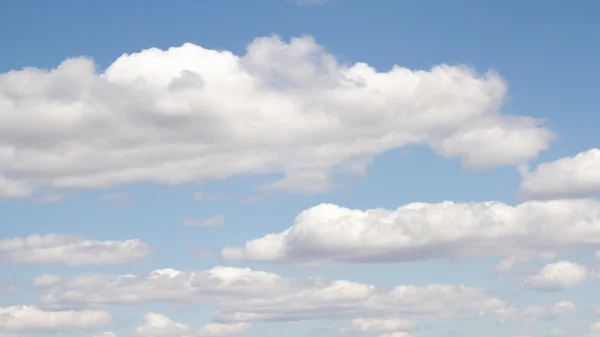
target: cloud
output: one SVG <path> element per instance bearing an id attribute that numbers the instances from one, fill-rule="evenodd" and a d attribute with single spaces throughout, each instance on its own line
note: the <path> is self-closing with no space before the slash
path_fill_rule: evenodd
<path id="1" fill-rule="evenodd" d="M 351 332 L 373 333 L 382 332 L 390 332 L 402 330 L 414 330 L 418 325 L 415 320 L 392 318 L 385 319 L 369 318 L 357 318 L 352 320 L 349 327 L 340 329 L 340 333 Z"/>
<path id="2" fill-rule="evenodd" d="M 53 286 L 59 284 L 62 280 L 63 279 L 59 276 L 50 274 L 42 274 L 34 279 L 32 282 L 32 286 L 35 287 L 46 287 Z"/>
<path id="3" fill-rule="evenodd" d="M 124 205 L 130 202 L 132 200 L 131 199 L 127 194 L 123 193 L 110 193 L 112 194 L 107 194 L 102 197 L 102 200 L 108 202 L 119 205 Z"/>
<path id="4" fill-rule="evenodd" d="M 600 332 L 600 321 L 590 324 L 588 330 L 591 332 Z"/>
<path id="5" fill-rule="evenodd" d="M 211 323 L 205 325 L 196 331 L 194 331 L 186 324 L 174 322 L 167 317 L 161 314 L 149 312 L 144 317 L 144 322 L 134 330 L 134 336 L 143 337 L 189 337 L 193 336 L 202 337 L 221 337 L 237 335 L 247 330 L 251 325 L 247 323 L 235 323 L 231 324 Z"/>
<path id="6" fill-rule="evenodd" d="M 543 163 L 539 165 L 532 172 L 526 167 L 521 168 L 522 182 L 520 188 L 521 192 L 525 197 L 533 199 L 549 199 L 572 198 L 590 197 L 600 193 L 600 148 L 595 148 L 580 153 L 573 157 L 567 157 L 551 162 Z"/>
<path id="7" fill-rule="evenodd" d="M 0 173 L 0 199 L 23 198 L 31 195 L 35 191 L 34 187 L 29 184 L 22 181 L 16 180 L 10 180 L 4 177 Z"/>
<path id="8" fill-rule="evenodd" d="M 95 335 L 94 337 L 116 337 L 116 334 L 111 332 L 103 332 L 103 333 L 99 335 Z"/>
<path id="9" fill-rule="evenodd" d="M 39 289 L 42 293 L 38 300 L 40 307 L 58 310 L 84 308 L 102 308 L 108 306 L 165 302 L 176 304 L 215 302 L 214 319 L 220 323 L 227 323 L 261 321 L 284 321 L 293 322 L 309 320 L 332 320 L 344 318 L 410 315 L 417 317 L 477 317 L 487 314 L 496 318 L 496 312 L 508 311 L 509 307 L 500 299 L 479 289 L 461 285 L 435 284 L 424 286 L 399 286 L 388 288 L 342 280 L 331 281 L 318 278 L 286 278 L 273 273 L 228 267 L 216 267 L 205 271 L 185 272 L 172 269 L 155 270 L 149 276 L 85 274 L 68 278 L 61 278 L 60 282 L 51 284 Z"/>
<path id="10" fill-rule="evenodd" d="M 189 227 L 212 227 L 221 226 L 225 224 L 226 222 L 225 217 L 222 215 L 217 215 L 210 218 L 202 220 L 186 219 L 184 221 L 184 226 Z"/>
<path id="11" fill-rule="evenodd" d="M 289 192 L 293 191 L 306 193 L 308 194 L 324 192 L 332 188 L 329 174 L 325 172 L 304 172 L 300 173 L 292 173 L 288 174 L 282 179 L 263 186 L 263 189 L 269 191 L 285 191 Z"/>
<path id="12" fill-rule="evenodd" d="M 549 306 L 542 306 L 538 305 L 530 306 L 520 310 L 514 307 L 510 307 L 497 310 L 498 322 L 504 323 L 509 322 L 533 322 L 541 320 L 547 321 L 570 317 L 574 317 L 577 313 L 577 309 L 575 304 L 569 301 L 558 301 Z"/>
<path id="13" fill-rule="evenodd" d="M 251 325 L 247 323 L 232 323 L 228 324 L 218 323 L 210 323 L 198 330 L 197 335 L 201 337 L 220 337 L 237 335 L 249 329 Z"/>
<path id="14" fill-rule="evenodd" d="M 198 192 L 193 195 L 193 200 L 198 201 L 230 201 L 236 199 L 235 195 L 211 195 L 200 192 Z"/>
<path id="15" fill-rule="evenodd" d="M 282 180 L 267 183 L 265 187 L 278 190 L 313 191 L 326 188 L 339 172 L 360 172 L 378 156 L 388 151 L 415 144 L 429 147 L 443 157 L 459 158 L 470 170 L 517 164 L 534 157 L 547 148 L 556 136 L 537 119 L 499 113 L 507 94 L 507 84 L 496 72 L 480 74 L 464 66 L 438 65 L 429 70 L 413 70 L 396 66 L 385 72 L 378 71 L 365 63 L 341 64 L 311 37 L 294 38 L 286 42 L 275 36 L 258 38 L 248 45 L 246 55 L 238 56 L 229 51 L 211 50 L 189 43 L 166 50 L 153 48 L 121 56 L 103 71 L 95 69 L 94 61 L 86 57 L 69 58 L 54 69 L 27 68 L 0 73 L 0 196 L 5 197 L 26 197 L 41 188 L 61 190 L 100 188 L 143 182 L 173 184 L 259 174 L 283 174 Z"/>
<path id="16" fill-rule="evenodd" d="M 150 253 L 150 247 L 146 244 L 137 239 L 121 241 L 99 241 L 85 240 L 78 236 L 66 236 L 54 234 L 46 235 L 31 235 L 25 238 L 0 239 L 0 250 L 4 259 L 15 264 L 63 264 L 73 266 L 107 264 L 123 264 L 133 262 L 141 259 Z"/>
<path id="17" fill-rule="evenodd" d="M 299 214 L 291 227 L 279 233 L 269 234 L 261 238 L 248 241 L 242 247 L 227 247 L 222 250 L 222 258 L 229 260 L 241 260 L 287 262 L 310 264 L 339 263 L 394 262 L 418 261 L 432 259 L 444 260 L 486 256 L 530 257 L 551 256 L 557 252 L 584 247 L 600 247 L 600 202 L 593 200 L 564 200 L 543 202 L 532 201 L 513 206 L 498 202 L 452 203 L 448 201 L 436 204 L 424 203 L 413 203 L 402 206 L 395 210 L 375 209 L 364 211 L 345 208 L 331 204 L 323 204 L 307 209 Z"/>
<path id="18" fill-rule="evenodd" d="M 165 316 L 160 314 L 150 312 L 145 315 L 143 324 L 137 327 L 134 331 L 134 336 L 143 337 L 184 337 L 188 333 L 190 329 L 188 325 L 181 323 L 175 323 Z"/>
<path id="19" fill-rule="evenodd" d="M 9 333 L 43 333 L 64 332 L 88 330 L 100 328 L 107 325 L 111 322 L 111 315 L 103 311 L 94 310 L 72 311 L 44 311 L 34 306 L 21 306 L 15 306 L 0 308 L 0 332 Z"/>
<path id="20" fill-rule="evenodd" d="M 586 267 L 579 264 L 566 261 L 561 261 L 555 263 L 549 264 L 544 267 L 535 274 L 524 279 L 520 284 L 522 288 L 527 289 L 543 291 L 558 291 L 577 286 L 596 278 L 595 273 L 589 271 Z"/>

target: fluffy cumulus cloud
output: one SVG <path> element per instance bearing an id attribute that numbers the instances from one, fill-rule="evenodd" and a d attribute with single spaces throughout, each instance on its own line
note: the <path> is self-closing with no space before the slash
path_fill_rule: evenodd
<path id="1" fill-rule="evenodd" d="M 442 156 L 461 158 L 466 167 L 477 169 L 516 164 L 536 156 L 548 146 L 554 136 L 540 121 L 530 117 L 506 115 L 499 112 L 507 93 L 507 84 L 494 72 L 481 74 L 462 66 L 439 65 L 429 70 L 413 70 L 397 66 L 381 73 L 365 63 L 342 64 L 310 37 L 294 38 L 288 43 L 273 36 L 256 39 L 248 45 L 246 55 L 237 56 L 228 51 L 211 50 L 189 43 L 166 50 L 153 48 L 121 56 L 103 71 L 96 70 L 92 59 L 82 57 L 67 59 L 54 69 L 25 68 L 0 74 L 0 197 L 24 197 L 42 190 L 57 193 L 74 189 L 106 187 L 135 182 L 178 183 L 224 178 L 238 175 L 280 173 L 284 178 L 266 185 L 270 189 L 314 192 L 329 188 L 333 175 L 363 173 L 373 158 L 387 151 L 411 144 L 427 145 Z"/>
<path id="2" fill-rule="evenodd" d="M 53 278 L 48 275 L 40 276 L 47 281 L 37 283 L 43 293 L 38 300 L 41 307 L 57 310 L 100 307 L 157 302 L 184 303 L 214 303 L 214 317 L 217 323 L 239 323 L 255 321 L 297 321 L 404 315 L 435 317 L 477 317 L 488 314 L 495 317 L 509 308 L 501 299 L 480 289 L 460 285 L 438 284 L 423 286 L 399 286 L 388 288 L 342 280 L 331 281 L 318 278 L 286 278 L 273 273 L 228 267 L 216 267 L 206 271 L 186 272 L 169 269 L 156 270 L 147 276 L 86 274 L 68 278 Z M 353 323 L 353 327 L 360 329 L 388 330 L 384 326 L 410 328 L 411 323 L 407 321 L 384 320 L 374 321 L 362 320 Z M 206 326 L 207 331 L 213 328 L 219 330 L 220 326 Z"/>
<path id="3" fill-rule="evenodd" d="M 530 198 L 544 199 L 575 198 L 594 196 L 600 193 L 600 148 L 595 148 L 590 150 L 580 153 L 573 157 L 567 157 L 551 162 L 541 164 L 532 171 L 526 167 L 522 167 L 520 170 L 522 176 L 521 191 L 524 196 Z"/>
<path id="4" fill-rule="evenodd" d="M 111 315 L 103 311 L 95 310 L 69 311 L 45 311 L 33 306 L 14 306 L 10 307 L 0 307 L 0 332 L 5 333 L 51 333 L 77 331 L 82 331 L 100 328 L 107 325 L 111 322 Z"/>
<path id="5" fill-rule="evenodd" d="M 457 203 L 447 202 L 434 204 L 426 203 L 413 203 L 402 206 L 395 210 L 377 209 L 365 210 L 353 210 L 330 204 L 322 204 L 306 210 L 297 216 L 292 226 L 282 232 L 268 235 L 246 242 L 242 247 L 226 247 L 221 251 L 224 259 L 307 263 L 356 262 L 399 262 L 432 259 L 452 259 L 470 257 L 498 255 L 523 258 L 536 256 L 549 256 L 560 251 L 583 247 L 600 247 L 600 202 L 593 200 L 562 200 L 544 202 L 532 201 L 513 206 L 498 202 Z"/>
<path id="6" fill-rule="evenodd" d="M 549 264 L 542 268 L 537 273 L 522 280 L 521 287 L 528 289 L 546 291 L 557 291 L 583 284 L 597 277 L 595 272 L 589 270 L 584 266 L 579 264 L 566 261 L 562 261 L 550 264 Z"/>
<path id="7" fill-rule="evenodd" d="M 107 264 L 122 264 L 137 261 L 150 253 L 150 246 L 136 239 L 121 241 L 100 241 L 86 240 L 77 236 L 65 236 L 53 234 L 47 235 L 32 235 L 22 238 L 0 239 L 0 250 L 2 258 L 12 263 L 19 264 L 63 264 L 73 266 Z"/>
<path id="8" fill-rule="evenodd" d="M 134 331 L 134 336 L 143 337 L 187 337 L 188 333 L 190 329 L 188 325 L 174 322 L 165 316 L 160 314 L 150 312 L 145 315 L 143 324 L 137 327 Z"/>

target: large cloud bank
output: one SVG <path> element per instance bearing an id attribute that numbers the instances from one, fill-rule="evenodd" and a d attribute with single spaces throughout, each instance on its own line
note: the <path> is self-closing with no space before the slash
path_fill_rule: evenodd
<path id="1" fill-rule="evenodd" d="M 375 156 L 411 143 L 428 146 L 444 157 L 458 157 L 470 168 L 479 169 L 516 164 L 535 156 L 547 147 L 554 136 L 540 121 L 529 117 L 507 115 L 499 112 L 507 93 L 507 85 L 495 72 L 481 74 L 462 66 L 439 65 L 429 70 L 413 70 L 397 66 L 386 72 L 378 72 L 366 63 L 342 64 L 310 37 L 294 38 L 288 43 L 276 37 L 262 37 L 253 41 L 243 56 L 190 44 L 163 50 L 154 48 L 123 55 L 102 72 L 95 69 L 94 61 L 84 57 L 68 59 L 54 69 L 27 68 L 0 74 L 0 198 L 26 197 L 43 190 L 67 191 L 74 189 L 107 187 L 134 182 L 178 183 L 228 177 L 245 174 L 283 173 L 284 178 L 265 184 L 268 189 L 311 192 L 330 188 L 332 174 L 361 174 Z"/>

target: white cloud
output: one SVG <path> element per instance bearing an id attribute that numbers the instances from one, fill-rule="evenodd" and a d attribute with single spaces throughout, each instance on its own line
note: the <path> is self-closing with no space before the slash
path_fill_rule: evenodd
<path id="1" fill-rule="evenodd" d="M 99 335 L 95 335 L 94 337 L 116 337 L 116 334 L 111 332 L 103 332 L 103 333 Z"/>
<path id="2" fill-rule="evenodd" d="M 495 266 L 493 267 L 492 271 L 495 273 L 503 273 L 508 271 L 514 268 L 514 267 L 527 261 L 527 258 L 525 257 L 510 256 L 510 257 L 504 259 L 499 263 Z M 541 254 L 541 257 L 544 257 L 544 255 L 552 257 L 554 257 L 553 254 L 549 253 L 551 254 Z"/>
<path id="3" fill-rule="evenodd" d="M 221 226 L 225 224 L 226 222 L 225 217 L 222 215 L 217 215 L 210 218 L 202 220 L 186 219 L 184 221 L 184 226 L 189 227 L 212 227 Z"/>
<path id="4" fill-rule="evenodd" d="M 332 188 L 332 185 L 330 181 L 331 178 L 328 172 L 302 172 L 300 173 L 289 173 L 282 179 L 268 184 L 262 187 L 264 190 L 281 191 L 295 191 L 309 194 L 323 192 Z"/>
<path id="5" fill-rule="evenodd" d="M 202 337 L 218 337 L 233 336 L 241 333 L 247 330 L 251 325 L 248 323 L 234 323 L 230 324 L 216 323 L 211 323 L 207 324 L 195 331 L 186 324 L 175 322 L 161 314 L 149 312 L 144 317 L 144 322 L 134 330 L 134 335 L 140 337 L 189 337 L 193 336 Z"/>
<path id="6" fill-rule="evenodd" d="M 503 308 L 496 311 L 497 317 L 499 322 L 513 322 L 517 321 L 528 322 L 533 322 L 541 320 L 552 320 L 570 317 L 574 317 L 576 315 L 577 311 L 575 304 L 569 301 L 558 301 L 549 306 L 541 306 L 539 305 L 529 306 L 521 310 L 514 307 Z"/>
<path id="7" fill-rule="evenodd" d="M 362 317 L 374 317 L 404 315 L 441 317 L 476 316 L 487 313 L 495 317 L 497 311 L 507 310 L 507 305 L 500 299 L 479 289 L 458 285 L 399 286 L 391 288 L 380 287 L 343 280 L 332 281 L 316 278 L 299 279 L 282 277 L 276 274 L 239 268 L 217 267 L 205 271 L 185 272 L 170 269 L 157 270 L 145 277 L 130 275 L 115 276 L 92 274 L 86 274 L 70 278 L 61 278 L 60 282 L 47 286 L 39 300 L 40 306 L 53 309 L 103 307 L 114 305 L 137 304 L 155 302 L 184 303 L 201 303 L 215 300 L 215 318 L 217 322 L 224 323 L 260 321 L 287 321 L 320 320 Z"/>
<path id="8" fill-rule="evenodd" d="M 44 306 L 53 308 L 68 307 L 72 308 L 83 307 L 102 307 L 108 305 L 144 303 L 156 301 L 194 302 L 229 296 L 257 296 L 273 291 L 285 291 L 294 285 L 292 280 L 286 280 L 275 274 L 245 269 L 222 267 L 216 267 L 209 270 L 192 272 L 184 272 L 172 269 L 157 269 L 145 277 L 130 275 L 121 275 L 117 276 L 98 274 L 85 274 L 70 278 L 61 278 L 59 283 L 49 284 L 48 292 L 39 299 Z"/>
<path id="9" fill-rule="evenodd" d="M 42 274 L 34 279 L 32 282 L 32 286 L 35 287 L 45 287 L 54 286 L 58 284 L 63 280 L 62 277 L 56 275 L 48 274 Z"/>
<path id="10" fill-rule="evenodd" d="M 600 334 L 600 321 L 593 323 L 589 325 L 589 331 L 592 332 L 599 332 Z"/>
<path id="11" fill-rule="evenodd" d="M 199 329 L 197 333 L 198 337 L 220 337 L 237 335 L 249 329 L 251 325 L 248 323 L 241 322 L 243 323 L 232 323 L 228 324 L 218 323 L 210 323 Z"/>
<path id="12" fill-rule="evenodd" d="M 43 333 L 62 332 L 77 331 L 95 329 L 105 326 L 111 322 L 111 315 L 105 312 L 96 310 L 70 311 L 44 311 L 34 306 L 12 306 L 10 307 L 0 308 L 0 332 L 13 333 Z"/>
<path id="13" fill-rule="evenodd" d="M 31 235 L 25 238 L 0 239 L 0 250 L 4 259 L 14 264 L 63 264 L 72 266 L 83 265 L 112 264 L 124 264 L 139 260 L 150 253 L 150 246 L 136 239 L 121 241 L 99 241 L 85 240 L 78 236 L 65 236 L 53 234 L 47 235 Z"/>
<path id="14" fill-rule="evenodd" d="M 121 56 L 102 72 L 96 71 L 93 60 L 86 58 L 67 59 L 55 69 L 27 68 L 0 74 L 0 196 L 5 197 L 25 197 L 40 188 L 61 190 L 110 187 L 134 182 L 181 183 L 256 174 L 281 173 L 285 178 L 265 185 L 273 189 L 315 191 L 331 185 L 332 176 L 339 172 L 361 172 L 376 157 L 390 150 L 413 144 L 427 145 L 442 156 L 461 158 L 467 167 L 474 169 L 517 164 L 534 157 L 547 148 L 555 135 L 534 118 L 501 114 L 500 109 L 507 96 L 507 84 L 494 72 L 480 74 L 463 66 L 440 65 L 428 70 L 413 70 L 396 66 L 386 72 L 379 72 L 365 63 L 341 64 L 310 37 L 296 38 L 287 43 L 276 37 L 256 38 L 248 47 L 245 55 L 237 56 L 228 51 L 209 50 L 189 43 L 168 50 L 150 49 Z"/>
<path id="15" fill-rule="evenodd" d="M 165 316 L 160 314 L 150 312 L 145 315 L 143 324 L 137 327 L 134 331 L 134 336 L 145 337 L 186 337 L 190 329 L 188 325 L 174 322 Z"/>
<path id="16" fill-rule="evenodd" d="M 22 198 L 31 195 L 34 191 L 34 187 L 29 184 L 22 181 L 16 180 L 10 180 L 4 177 L 0 173 L 0 199 L 18 198 Z"/>
<path id="17" fill-rule="evenodd" d="M 546 265 L 535 274 L 524 279 L 520 284 L 524 289 L 529 289 L 545 291 L 556 291 L 577 286 L 589 281 L 595 277 L 594 273 L 590 271 L 584 266 L 579 264 L 566 261 L 560 261 L 558 262 Z"/>
<path id="18" fill-rule="evenodd" d="M 580 153 L 573 157 L 567 157 L 551 162 L 543 163 L 539 165 L 532 172 L 526 167 L 521 168 L 520 171 L 522 176 L 521 191 L 525 197 L 535 199 L 549 199 L 572 198 L 589 197 L 600 193 L 600 148 L 596 148 Z"/>
<path id="19" fill-rule="evenodd" d="M 531 257 L 550 256 L 560 251 L 583 247 L 600 247 L 600 202 L 593 200 L 565 200 L 542 202 L 532 201 L 513 206 L 497 202 L 458 203 L 446 202 L 436 204 L 422 203 L 413 203 L 402 206 L 395 210 L 373 209 L 365 211 L 349 209 L 330 204 L 323 204 L 307 209 L 299 214 L 291 227 L 279 233 L 269 234 L 261 238 L 249 241 L 240 247 L 227 247 L 222 250 L 222 257 L 229 260 L 243 260 L 293 262 L 311 264 L 341 262 L 398 262 L 434 259 L 451 259 L 484 256 Z"/>
<path id="20" fill-rule="evenodd" d="M 352 320 L 349 327 L 340 329 L 340 332 L 362 332 L 366 333 L 377 332 L 392 332 L 402 330 L 414 330 L 418 325 L 415 320 L 394 318 L 383 319 L 371 318 L 357 318 Z"/>

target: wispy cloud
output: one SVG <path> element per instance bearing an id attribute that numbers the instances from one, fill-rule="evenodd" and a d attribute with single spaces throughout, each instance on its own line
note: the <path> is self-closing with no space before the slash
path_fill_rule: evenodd
<path id="1" fill-rule="evenodd" d="M 137 239 L 104 241 L 90 240 L 77 236 L 70 236 L 54 234 L 33 234 L 26 237 L 9 238 L 0 240 L 0 252 L 2 252 L 2 259 L 13 264 L 59 264 L 71 266 L 125 264 L 137 261 L 148 255 L 151 251 L 151 246 Z"/>

